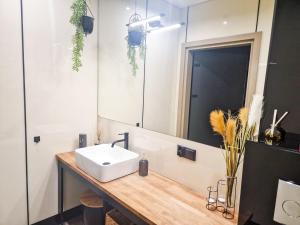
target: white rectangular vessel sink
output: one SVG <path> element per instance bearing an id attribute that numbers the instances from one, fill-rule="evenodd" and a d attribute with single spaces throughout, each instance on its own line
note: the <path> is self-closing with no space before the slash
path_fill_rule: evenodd
<path id="1" fill-rule="evenodd" d="M 99 145 L 77 149 L 75 151 L 75 158 L 77 166 L 91 176 L 95 178 L 101 182 L 107 182 L 129 174 L 136 172 L 138 168 L 139 155 L 138 154 L 115 145 L 112 149 L 111 144 L 102 144 Z"/>

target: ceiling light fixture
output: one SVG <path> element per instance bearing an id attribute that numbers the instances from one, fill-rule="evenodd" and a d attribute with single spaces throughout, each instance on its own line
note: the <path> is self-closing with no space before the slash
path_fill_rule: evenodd
<path id="1" fill-rule="evenodd" d="M 164 14 L 160 14 L 162 15 L 155 16 L 148 18 L 135 22 L 128 24 L 127 25 L 127 26 L 134 27 L 142 25 L 145 25 L 147 23 L 160 20 L 162 16 L 163 18 Z"/>
<path id="2" fill-rule="evenodd" d="M 175 24 L 163 27 L 158 27 L 160 28 L 148 30 L 148 32 L 152 32 L 150 33 L 157 32 L 155 33 L 160 32 L 167 31 L 177 29 L 183 26 L 184 25 L 186 24 L 184 23 L 179 23 Z"/>

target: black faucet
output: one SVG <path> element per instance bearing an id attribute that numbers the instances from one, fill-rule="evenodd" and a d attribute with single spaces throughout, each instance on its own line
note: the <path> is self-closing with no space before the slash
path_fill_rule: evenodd
<path id="1" fill-rule="evenodd" d="M 124 132 L 126 133 L 122 133 L 118 135 L 124 135 L 124 139 L 114 141 L 111 145 L 112 149 L 113 148 L 115 144 L 120 142 L 124 142 L 124 148 L 128 150 L 129 137 L 129 133 L 128 132 Z"/>

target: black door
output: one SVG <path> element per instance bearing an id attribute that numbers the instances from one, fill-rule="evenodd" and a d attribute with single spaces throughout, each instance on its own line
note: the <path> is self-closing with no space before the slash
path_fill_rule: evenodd
<path id="1" fill-rule="evenodd" d="M 188 131 L 188 139 L 194 141 L 219 147 L 221 144 L 221 139 L 213 133 L 209 121 L 209 115 L 212 110 L 216 109 L 220 109 L 227 112 L 230 109 L 232 113 L 236 113 L 238 109 L 244 106 L 246 91 L 248 72 L 249 62 L 251 46 L 249 45 L 200 50 L 193 51 L 192 79 L 191 86 L 191 92 Z"/>
<path id="2" fill-rule="evenodd" d="M 267 76 L 265 84 L 265 93 L 264 116 L 261 125 L 262 131 L 269 127 L 272 122 L 273 112 L 276 108 L 280 117 L 287 110 L 289 113 L 280 126 L 290 133 L 300 134 L 300 0 L 277 0 L 275 20 L 273 26 L 273 31 Z"/>

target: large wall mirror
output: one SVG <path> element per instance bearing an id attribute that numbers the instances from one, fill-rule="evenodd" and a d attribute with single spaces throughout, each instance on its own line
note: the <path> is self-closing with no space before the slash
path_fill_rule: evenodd
<path id="1" fill-rule="evenodd" d="M 230 110 L 234 113 L 240 108 L 250 103 L 252 96 L 256 90 L 262 32 L 257 32 L 258 20 L 258 0 L 251 1 L 243 0 L 197 0 L 184 1 L 178 0 L 100 0 L 99 69 L 99 116 L 105 118 L 140 127 L 158 132 L 191 140 L 219 147 L 219 140 L 213 133 L 209 125 L 209 113 L 215 109 Z"/>

